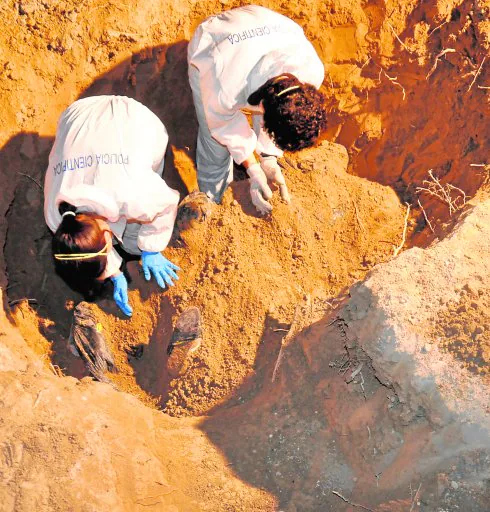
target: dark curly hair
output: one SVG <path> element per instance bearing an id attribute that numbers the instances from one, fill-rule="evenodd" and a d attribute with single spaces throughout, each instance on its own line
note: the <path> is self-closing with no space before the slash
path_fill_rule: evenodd
<path id="1" fill-rule="evenodd" d="M 249 96 L 248 101 L 249 105 L 258 105 L 262 100 L 264 109 L 264 128 L 273 139 L 276 145 L 283 150 L 296 151 L 315 145 L 319 138 L 327 127 L 327 108 L 325 95 L 310 84 L 300 82 L 293 74 L 285 73 L 269 80 L 256 91 Z"/>

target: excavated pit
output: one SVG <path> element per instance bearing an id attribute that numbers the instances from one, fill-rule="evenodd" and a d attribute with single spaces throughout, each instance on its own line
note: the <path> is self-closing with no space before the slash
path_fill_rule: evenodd
<path id="1" fill-rule="evenodd" d="M 56 19 L 64 28 L 57 39 L 50 36 L 45 70 L 39 74 L 37 64 L 21 79 L 21 59 L 5 69 L 13 118 L 5 115 L 9 129 L 1 154 L 3 209 L 8 211 L 4 227 L 5 313 L 27 344 L 26 359 L 42 361 L 34 373 L 53 372 L 67 380 L 63 390 L 67 438 L 76 427 L 80 396 L 93 395 L 93 415 L 103 414 L 116 433 L 124 423 L 124 414 L 112 411 L 111 400 L 127 413 L 149 417 L 172 435 L 148 441 L 149 458 L 155 466 L 173 456 L 183 467 L 203 458 L 193 477 L 206 479 L 208 465 L 216 471 L 205 491 L 191 476 L 180 481 L 167 475 L 163 492 L 148 488 L 149 471 L 136 477 L 161 510 L 302 510 L 348 510 L 348 504 L 333 491 L 378 510 L 443 510 L 442 505 L 483 512 L 488 503 L 488 436 L 456 430 L 447 403 L 459 400 L 415 379 L 423 366 L 416 355 L 407 356 L 406 376 L 397 365 L 405 358 L 404 342 L 412 336 L 409 324 L 422 340 L 420 351 L 434 355 L 427 364 L 436 384 L 443 369 L 435 363 L 437 358 L 462 368 L 449 384 L 471 390 L 479 416 L 465 403 L 458 406 L 482 432 L 488 430 L 488 376 L 490 333 L 485 314 L 488 295 L 484 271 L 462 273 L 437 299 L 414 301 L 413 316 L 399 314 L 400 329 L 385 337 L 397 347 L 384 353 L 376 344 L 388 318 L 397 312 L 395 299 L 421 290 L 405 288 L 395 255 L 412 247 L 449 247 L 478 203 L 486 204 L 488 129 L 483 109 L 489 72 L 477 69 L 488 47 L 488 3 L 405 3 L 390 9 L 376 2 L 364 8 L 341 2 L 291 4 L 287 13 L 303 25 L 326 65 L 325 89 L 333 101 L 331 142 L 287 158 L 285 175 L 294 199 L 289 207 L 275 197 L 271 219 L 255 216 L 244 180 L 235 182 L 209 220 L 184 233 L 185 245 L 168 248 L 166 255 L 183 269 L 177 286 L 163 292 L 143 280 L 137 262 L 129 262 L 130 300 L 136 313 L 129 321 L 120 317 L 108 287 L 92 307 L 114 355 L 120 373 L 108 376 L 121 391 L 138 397 L 137 403 L 103 385 L 87 383 L 85 367 L 66 348 L 74 307 L 81 299 L 54 274 L 50 253 L 51 236 L 42 218 L 42 183 L 58 115 L 75 98 L 98 94 L 124 94 L 142 101 L 162 119 L 171 136 L 164 177 L 183 196 L 195 187 L 194 148 L 197 126 L 186 76 L 186 46 L 192 30 L 206 15 L 221 10 L 211 2 L 198 8 L 190 3 L 142 7 L 134 20 L 130 7 L 91 2 L 87 13 L 68 1 L 48 7 L 38 2 L 23 2 L 25 14 L 9 12 L 26 48 L 33 43 L 34 62 L 45 54 L 43 29 Z M 191 304 L 200 307 L 204 322 L 204 341 L 185 376 L 171 380 L 165 372 L 167 346 L 177 314 Z M 23 369 L 29 392 L 35 393 L 29 422 L 48 423 L 41 392 L 50 395 L 53 384 Z M 126 501 L 107 501 L 107 509 L 133 510 L 154 501 L 133 501 L 127 481 L 139 472 L 137 467 L 116 485 Z M 425 294 L 438 289 L 436 269 L 416 278 L 419 264 L 408 256 L 406 267 Z M 292 324 L 297 305 L 302 305 L 297 337 L 281 351 L 281 341 Z M 172 434 L 199 446 L 191 457 L 186 449 L 174 455 Z M 104 442 L 123 457 L 136 458 L 131 441 L 122 450 L 109 435 Z M 44 86 L 22 95 L 21 81 Z M 39 501 L 40 510 L 63 509 L 63 505 Z M 19 496 L 18 479 L 11 479 L 9 493 Z M 385 271 L 392 291 L 381 292 Z M 209 440 L 197 443 L 195 430 L 204 432 Z M 32 501 L 21 498 L 19 510 L 28 510 Z M 39 441 L 38 457 L 52 449 Z M 133 38 L 148 25 L 153 28 L 145 37 Z M 440 258 L 458 257 L 450 247 Z M 425 479 L 422 495 L 415 495 L 421 479 Z M 22 461 L 8 466 L 22 472 Z M 460 451 L 449 447 L 462 438 Z M 167 415 L 143 409 L 140 402 Z M 144 429 L 133 426 L 138 435 L 145 439 Z M 76 449 L 83 449 L 84 441 L 77 437 Z M 69 466 L 68 448 L 60 448 Z M 74 12 L 79 32 L 72 31 Z M 448 46 L 455 50 L 436 58 Z M 111 456 L 108 468 L 119 468 Z M 15 402 L 15 392 L 5 400 Z M 118 28 L 107 28 L 108 19 Z"/>
<path id="2" fill-rule="evenodd" d="M 92 308 L 103 328 L 120 372 L 110 376 L 119 387 L 172 414 L 204 414 L 225 398 L 229 398 L 254 370 L 258 352 L 264 347 L 270 360 L 277 354 L 282 331 L 291 321 L 296 304 L 309 294 L 316 315 L 323 316 L 330 308 L 329 304 L 378 263 L 390 260 L 401 242 L 405 213 L 395 193 L 390 189 L 346 173 L 348 157 L 343 146 L 326 143 L 320 147 L 303 153 L 289 173 L 294 202 L 289 207 L 275 198 L 273 215 L 269 220 L 255 217 L 248 195 L 248 184 L 243 181 L 233 185 L 221 205 L 214 208 L 211 219 L 183 234 L 185 246 L 168 249 L 168 257 L 183 269 L 177 286 L 162 293 L 152 284 L 144 283 L 136 261 L 127 266 L 132 279 L 130 298 L 136 308 L 132 320 L 122 319 L 111 299 L 109 287 Z M 20 186 L 9 212 L 9 226 L 20 224 L 26 215 L 30 216 L 31 240 L 24 230 L 9 228 L 5 250 L 9 280 L 9 300 L 14 302 L 22 297 L 35 298 L 36 302 L 20 301 L 12 313 L 24 335 L 43 356 L 65 374 L 81 378 L 86 374 L 82 363 L 69 352 L 66 341 L 71 327 L 73 305 L 81 301 L 53 272 L 49 243 L 50 239 L 42 220 L 41 191 L 30 182 Z M 166 373 L 166 350 L 177 314 L 189 305 L 198 305 L 204 319 L 205 342 L 186 375 L 169 383 Z M 22 196 L 22 191 L 35 197 Z"/>

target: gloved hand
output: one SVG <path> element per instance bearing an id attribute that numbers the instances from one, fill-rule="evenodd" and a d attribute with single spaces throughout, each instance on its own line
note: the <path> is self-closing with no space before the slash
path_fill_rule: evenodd
<path id="1" fill-rule="evenodd" d="M 272 192 L 267 183 L 267 178 L 259 163 L 255 163 L 248 167 L 247 172 L 250 178 L 250 191 L 252 202 L 255 207 L 259 212 L 259 213 L 264 215 L 268 213 L 272 210 L 272 205 L 267 200 L 272 199 Z"/>
<path id="2" fill-rule="evenodd" d="M 126 278 L 122 272 L 117 275 L 110 278 L 114 285 L 113 297 L 117 305 L 121 310 L 124 314 L 130 317 L 133 311 L 128 301 L 128 284 Z"/>
<path id="3" fill-rule="evenodd" d="M 290 202 L 290 197 L 288 189 L 286 184 L 285 179 L 279 166 L 277 162 L 277 158 L 275 156 L 271 156 L 260 156 L 259 158 L 261 167 L 269 180 L 279 185 L 280 191 L 281 196 L 284 201 L 288 203 Z"/>
<path id="4" fill-rule="evenodd" d="M 142 251 L 142 266 L 144 275 L 146 280 L 149 281 L 152 273 L 160 287 L 165 288 L 165 283 L 170 286 L 174 285 L 172 278 L 178 280 L 178 277 L 174 270 L 180 270 L 180 268 L 162 256 L 161 252 L 152 252 Z"/>

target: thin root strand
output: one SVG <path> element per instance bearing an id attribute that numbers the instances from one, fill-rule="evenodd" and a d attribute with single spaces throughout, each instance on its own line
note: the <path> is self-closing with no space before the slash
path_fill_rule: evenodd
<path id="1" fill-rule="evenodd" d="M 399 246 L 395 248 L 394 253 L 394 257 L 396 257 L 402 249 L 404 245 L 406 240 L 406 236 L 408 225 L 408 221 L 411 205 L 407 203 L 406 202 L 407 208 L 405 216 L 404 225 L 404 226 L 402 234 L 402 238 L 401 242 Z"/>

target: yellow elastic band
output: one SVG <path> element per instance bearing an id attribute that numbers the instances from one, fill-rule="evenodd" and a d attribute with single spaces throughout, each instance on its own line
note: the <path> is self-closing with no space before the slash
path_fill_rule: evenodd
<path id="1" fill-rule="evenodd" d="M 297 89 L 298 89 L 301 87 L 298 85 L 290 87 L 286 89 L 277 94 L 277 98 L 278 97 L 284 94 L 289 91 Z"/>
<path id="2" fill-rule="evenodd" d="M 273 80 L 273 83 L 276 83 L 284 79 L 289 78 L 289 76 L 287 75 L 282 75 L 280 76 L 279 76 Z"/>
<path id="3" fill-rule="evenodd" d="M 59 254 L 54 254 L 54 258 L 57 260 L 66 261 L 72 261 L 88 259 L 103 255 L 107 255 L 108 254 L 107 250 L 108 244 L 108 243 L 99 251 L 95 253 L 81 253 Z"/>

